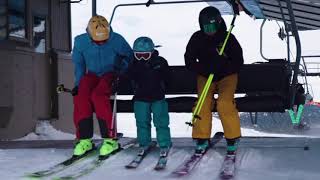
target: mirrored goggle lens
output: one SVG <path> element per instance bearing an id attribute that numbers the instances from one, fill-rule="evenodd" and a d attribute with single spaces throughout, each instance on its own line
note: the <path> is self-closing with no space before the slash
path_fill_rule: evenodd
<path id="1" fill-rule="evenodd" d="M 151 55 L 151 52 L 134 52 L 134 55 L 137 60 L 141 60 L 142 59 L 146 60 L 150 59 Z"/>
<path id="2" fill-rule="evenodd" d="M 217 31 L 217 27 L 215 23 L 210 23 L 212 24 L 206 24 L 202 27 L 205 29 L 203 29 L 205 33 L 213 33 Z"/>

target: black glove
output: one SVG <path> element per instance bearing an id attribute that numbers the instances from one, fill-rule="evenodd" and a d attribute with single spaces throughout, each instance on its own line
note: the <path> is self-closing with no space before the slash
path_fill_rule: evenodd
<path id="1" fill-rule="evenodd" d="M 160 70 L 162 68 L 163 64 L 161 64 L 161 62 L 154 60 L 152 62 L 152 59 L 149 63 L 151 69 L 156 70 Z"/>
<path id="2" fill-rule="evenodd" d="M 196 73 L 201 75 L 205 77 L 208 77 L 210 74 L 210 72 L 207 67 L 202 65 L 202 64 L 197 63 L 193 65 L 192 68 Z"/>
<path id="3" fill-rule="evenodd" d="M 120 55 L 116 55 L 114 63 L 114 69 L 116 73 L 121 73 L 124 67 L 124 63 L 123 63 L 125 56 Z"/>
<path id="4" fill-rule="evenodd" d="M 112 81 L 111 90 L 112 88 L 112 93 L 114 93 L 118 91 L 120 81 L 118 80 L 120 79 L 118 75 L 117 77 L 114 77 L 116 78 Z"/>
<path id="5" fill-rule="evenodd" d="M 71 91 L 72 96 L 74 96 L 78 95 L 78 86 L 75 86 Z"/>

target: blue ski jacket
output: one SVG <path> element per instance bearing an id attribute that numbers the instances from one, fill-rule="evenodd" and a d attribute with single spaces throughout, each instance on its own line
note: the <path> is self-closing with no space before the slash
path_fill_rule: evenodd
<path id="1" fill-rule="evenodd" d="M 90 37 L 88 33 L 81 34 L 75 37 L 74 45 L 72 55 L 72 60 L 75 66 L 75 86 L 78 86 L 82 77 L 84 76 L 87 71 L 96 74 L 97 76 L 101 76 L 106 73 L 110 72 L 114 72 L 117 70 L 116 68 L 120 68 L 121 73 L 127 70 L 129 64 L 133 59 L 133 53 L 132 49 L 125 39 L 119 34 L 114 32 L 111 29 L 109 39 L 103 44 L 99 45 L 94 42 Z M 120 60 L 121 62 L 116 62 Z"/>

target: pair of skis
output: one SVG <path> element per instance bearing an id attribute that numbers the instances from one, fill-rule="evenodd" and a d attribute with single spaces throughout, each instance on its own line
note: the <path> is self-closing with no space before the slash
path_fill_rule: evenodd
<path id="1" fill-rule="evenodd" d="M 93 156 L 96 154 L 96 148 L 85 154 L 80 156 L 73 156 L 62 162 L 48 168 L 49 169 L 39 171 L 25 175 L 28 177 L 33 178 L 39 178 L 49 176 L 56 173 L 60 172 L 73 165 L 83 160 Z"/>
<path id="2" fill-rule="evenodd" d="M 184 176 L 190 174 L 194 168 L 198 165 L 201 160 L 205 155 L 207 151 L 203 152 L 205 153 L 198 153 L 194 152 L 191 156 L 173 171 L 172 174 L 173 176 L 178 177 Z M 235 167 L 235 154 L 234 156 L 230 155 L 226 155 L 226 156 L 223 162 L 220 173 L 220 178 L 224 180 L 228 179 L 232 179 L 234 177 Z M 143 160 L 152 150 L 156 145 L 155 141 L 150 147 L 142 152 L 138 153 L 134 159 L 127 165 L 125 167 L 128 169 L 135 169 L 141 164 Z M 164 157 L 160 155 L 158 162 L 154 168 L 156 170 L 161 170 L 165 169 L 167 162 L 167 153 Z M 211 140 L 210 145 L 210 147 L 214 147 L 222 138 L 223 140 L 224 134 L 221 132 L 217 132 Z"/>
<path id="3" fill-rule="evenodd" d="M 93 160 L 88 163 L 87 163 L 80 167 L 76 170 L 66 175 L 56 178 L 53 179 L 57 180 L 65 180 L 76 179 L 80 177 L 84 176 L 92 172 L 96 169 L 100 167 L 105 161 L 107 159 L 111 156 L 124 149 L 127 149 L 135 145 L 135 141 L 134 141 L 121 148 L 105 157 L 101 158 L 100 156 L 97 157 Z"/>
<path id="4" fill-rule="evenodd" d="M 173 175 L 178 176 L 183 176 L 189 174 L 197 165 L 205 155 L 207 151 L 204 151 L 206 152 L 200 154 L 195 152 L 185 161 L 179 166 L 177 167 L 175 171 L 172 172 Z M 217 132 L 213 137 L 211 140 L 210 145 L 210 147 L 212 147 L 216 145 L 221 139 L 223 139 L 224 134 L 221 132 Z"/>
<path id="5" fill-rule="evenodd" d="M 98 153 L 94 150 L 89 152 L 83 156 L 75 158 L 73 157 L 69 159 L 51 167 L 46 170 L 40 171 L 27 175 L 27 177 L 38 177 L 36 178 L 46 177 L 51 175 L 62 171 L 75 164 L 83 159 L 91 157 Z M 101 158 L 100 159 L 98 155 L 95 159 L 87 163 L 80 167 L 75 171 L 69 174 L 59 177 L 55 178 L 56 180 L 75 179 L 90 173 L 97 168 L 101 166 L 106 158 Z M 190 174 L 194 168 L 198 165 L 201 160 L 206 153 L 199 154 L 195 152 L 194 154 L 180 165 L 176 170 L 172 172 L 172 175 L 180 177 Z M 226 156 L 222 165 L 220 174 L 220 178 L 224 180 L 233 178 L 235 170 L 235 156 L 226 155 Z M 143 152 L 138 154 L 129 164 L 125 166 L 128 169 L 136 169 L 141 163 L 146 156 L 156 147 L 156 143 L 154 141 L 150 147 Z M 159 159 L 154 169 L 157 170 L 161 170 L 165 169 L 167 162 L 168 155 L 166 154 L 162 156 L 160 155 Z M 223 133 L 219 132 L 214 135 L 211 141 L 210 146 L 211 147 L 215 146 L 223 137 Z M 126 145 L 119 150 L 126 149 L 133 146 L 136 142 L 131 142 Z M 117 153 L 119 151 L 115 151 L 113 154 Z"/>
<path id="6" fill-rule="evenodd" d="M 191 156 L 173 171 L 172 174 L 173 176 L 178 177 L 184 176 L 190 174 L 194 168 L 198 165 L 202 158 L 206 155 L 207 151 L 203 152 L 205 153 L 198 153 L 194 152 Z M 234 177 L 235 167 L 235 157 L 234 155 L 232 160 L 232 156 L 230 156 L 226 155 L 220 171 L 220 178 L 224 180 L 231 179 Z M 211 140 L 210 144 L 210 148 L 214 147 L 224 136 L 224 133 L 220 132 L 217 132 L 213 137 Z"/>
<path id="7" fill-rule="evenodd" d="M 150 146 L 146 149 L 142 150 L 142 148 L 140 151 L 129 164 L 126 165 L 125 168 L 130 169 L 135 169 L 141 164 L 143 160 L 156 146 L 156 142 L 152 142 Z M 154 170 L 158 170 L 157 171 L 165 169 L 167 162 L 167 161 L 169 150 L 168 151 L 164 153 L 160 153 L 160 155 L 157 163 L 154 168 Z"/>
<path id="8" fill-rule="evenodd" d="M 81 156 L 73 156 L 62 162 L 50 167 L 47 169 L 28 174 L 27 173 L 26 177 L 35 178 L 39 178 L 46 177 L 50 176 L 59 172 L 61 172 L 74 165 L 77 164 L 82 163 L 80 162 L 84 160 L 93 157 L 95 157 L 95 159 L 81 167 L 78 171 L 70 173 L 70 174 L 60 177 L 54 178 L 57 179 L 74 179 L 89 173 L 101 165 L 104 161 L 106 159 L 110 156 L 115 154 L 123 149 L 126 149 L 134 145 L 136 141 L 134 140 L 133 140 L 117 150 L 106 156 L 102 157 L 98 155 L 98 151 L 97 149 L 93 149 L 93 150 Z M 120 132 L 118 136 L 121 136 Z"/>
<path id="9" fill-rule="evenodd" d="M 81 156 L 72 156 L 72 157 L 45 170 L 32 173 L 27 175 L 27 177 L 35 178 L 39 178 L 49 176 L 56 173 L 60 172 L 75 164 L 81 160 L 86 159 L 98 153 L 96 149 L 93 149 L 93 150 Z M 89 173 L 101 165 L 104 161 L 106 159 L 110 156 L 114 154 L 115 154 L 123 149 L 129 148 L 135 144 L 135 141 L 134 143 L 130 143 L 125 147 L 120 147 L 120 144 L 118 149 L 114 151 L 110 154 L 102 157 L 103 156 L 98 156 L 95 160 L 84 166 L 78 171 L 62 177 L 54 178 L 57 180 L 70 179 L 74 179 L 87 174 Z M 117 133 L 117 98 L 119 82 L 119 76 L 120 72 L 117 72 L 116 75 L 115 80 L 112 85 L 113 97 L 113 110 L 112 114 L 111 127 L 114 127 L 113 128 L 109 130 L 112 132 L 113 137 L 121 138 L 124 135 L 121 133 Z M 60 84 L 56 89 L 56 93 L 60 93 L 64 92 L 72 94 L 72 90 L 67 88 L 65 88 L 63 84 Z M 120 63 L 122 63 L 122 57 Z"/>

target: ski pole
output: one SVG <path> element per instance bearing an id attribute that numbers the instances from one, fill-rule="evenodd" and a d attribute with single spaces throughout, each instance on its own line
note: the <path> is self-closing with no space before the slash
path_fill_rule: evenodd
<path id="1" fill-rule="evenodd" d="M 115 79 L 113 83 L 113 90 L 112 90 L 114 94 L 113 105 L 112 117 L 110 125 L 110 131 L 112 132 L 110 137 L 117 138 L 117 104 L 117 97 L 119 85 L 120 78 L 121 68 L 118 67 L 115 73 L 116 73 L 116 75 Z M 125 56 L 120 55 L 116 55 L 119 57 L 115 60 L 120 64 L 116 64 L 121 67 L 123 63 Z"/>
<path id="2" fill-rule="evenodd" d="M 117 138 L 117 127 L 116 123 L 117 119 L 117 99 L 118 89 L 117 91 L 119 81 L 119 77 L 117 74 L 117 76 L 114 83 L 116 88 L 114 92 L 113 99 L 113 109 L 112 114 L 111 125 L 112 129 L 109 130 L 112 131 L 112 135 L 111 137 Z"/>
<path id="3" fill-rule="evenodd" d="M 200 113 L 200 109 L 202 109 L 198 107 L 201 107 L 203 105 L 205 98 L 206 97 L 213 78 L 213 74 L 210 74 L 208 78 L 208 79 L 212 79 L 207 81 L 201 94 L 198 102 L 197 103 L 195 108 L 192 114 L 192 120 L 191 122 L 187 122 L 185 123 L 189 124 L 191 127 L 195 121 L 197 120 L 195 119 L 202 119 L 197 115 Z"/>

